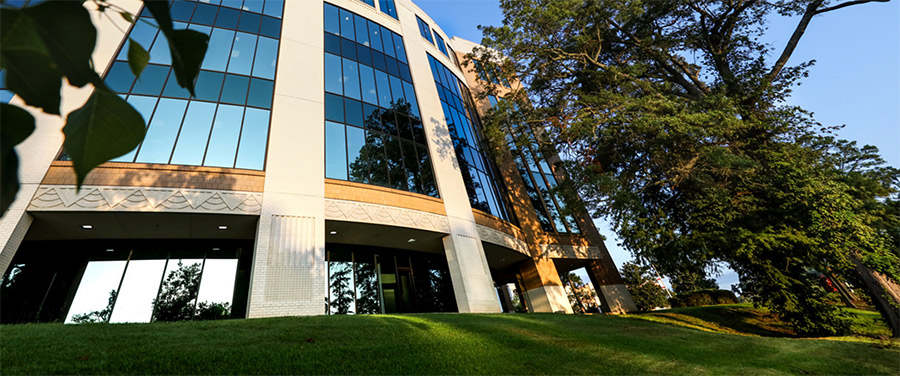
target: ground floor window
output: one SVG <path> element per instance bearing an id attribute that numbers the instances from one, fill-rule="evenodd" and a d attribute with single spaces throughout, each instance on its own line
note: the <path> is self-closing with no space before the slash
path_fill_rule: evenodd
<path id="1" fill-rule="evenodd" d="M 198 319 L 220 319 L 244 316 L 248 286 L 251 242 L 236 241 L 232 243 L 247 243 L 239 247 L 211 242 L 174 240 L 166 241 L 153 240 L 129 242 L 113 241 L 69 242 L 33 242 L 23 244 L 0 285 L 3 305 L 0 309 L 2 323 L 62 321 L 67 323 L 176 321 Z"/>
<path id="2" fill-rule="evenodd" d="M 364 314 L 430 312 L 453 312 L 457 310 L 448 268 L 444 255 L 338 244 L 327 244 L 328 278 L 328 287 L 325 310 L 326 314 Z"/>

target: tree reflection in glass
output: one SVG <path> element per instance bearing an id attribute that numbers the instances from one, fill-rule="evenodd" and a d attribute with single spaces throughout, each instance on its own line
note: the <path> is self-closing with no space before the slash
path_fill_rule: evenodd
<path id="1" fill-rule="evenodd" d="M 370 255 L 368 261 L 359 261 L 359 255 L 355 266 L 356 302 L 357 313 L 364 314 L 372 314 L 381 313 L 379 294 L 378 288 L 379 288 L 375 265 L 372 261 Z"/>
<path id="2" fill-rule="evenodd" d="M 173 267 L 171 261 L 164 280 L 160 288 L 159 294 L 153 302 L 155 308 L 153 317 L 155 321 L 175 321 L 190 320 L 193 316 L 200 283 L 203 260 L 178 260 L 177 265 Z"/>
<path id="3" fill-rule="evenodd" d="M 66 323 L 107 322 L 112 311 L 122 276 L 126 265 L 126 261 L 96 261 L 88 263 L 69 311 Z"/>
<path id="4" fill-rule="evenodd" d="M 329 264 L 329 288 L 330 314 L 351 314 L 355 313 L 354 301 L 353 274 L 353 263 L 345 261 L 331 261 Z"/>

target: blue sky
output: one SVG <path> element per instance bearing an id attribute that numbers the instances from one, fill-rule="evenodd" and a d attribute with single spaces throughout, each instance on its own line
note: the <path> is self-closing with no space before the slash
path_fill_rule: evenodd
<path id="1" fill-rule="evenodd" d="M 861 145 L 869 144 L 877 146 L 888 164 L 900 168 L 900 16 L 900 1 L 857 5 L 820 15 L 812 20 L 788 65 L 815 59 L 816 63 L 810 70 L 810 75 L 795 88 L 788 103 L 800 106 L 814 113 L 815 119 L 825 125 L 847 125 L 837 135 L 842 138 L 856 141 Z M 497 0 L 412 0 L 421 8 L 448 34 L 477 42 L 482 39 L 477 25 L 499 25 L 503 21 Z M 772 17 L 769 22 L 769 30 L 764 38 L 777 49 L 773 54 L 780 54 L 780 49 L 789 38 L 799 18 Z M 597 225 L 607 237 L 607 247 L 618 265 L 631 259 L 631 255 L 617 246 L 614 235 L 603 222 L 598 220 Z M 727 288 L 738 280 L 732 272 L 718 278 L 719 285 Z"/>

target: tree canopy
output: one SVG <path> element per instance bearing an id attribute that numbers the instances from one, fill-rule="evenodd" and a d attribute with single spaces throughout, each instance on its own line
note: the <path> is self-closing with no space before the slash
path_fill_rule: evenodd
<path id="1" fill-rule="evenodd" d="M 851 257 L 860 257 L 867 266 L 898 279 L 900 260 L 889 226 L 896 226 L 896 210 L 890 214 L 897 170 L 882 168 L 876 150 L 834 140 L 836 128 L 819 125 L 808 111 L 785 103 L 794 85 L 807 74 L 811 61 L 788 67 L 787 62 L 813 17 L 848 7 L 881 0 L 838 1 L 670 0 L 650 2 L 619 0 L 502 0 L 503 25 L 484 28 L 486 48 L 476 52 L 478 60 L 492 63 L 527 87 L 504 97 L 511 105 L 500 105 L 485 118 L 486 126 L 496 128 L 511 123 L 541 131 L 547 150 L 560 149 L 572 179 L 596 216 L 608 216 L 627 250 L 671 276 L 689 271 L 701 276 L 722 261 L 738 273 L 742 289 L 805 335 L 828 335 L 848 331 L 849 321 L 817 278 L 820 272 L 855 276 Z M 800 17 L 797 27 L 784 47 L 761 42 L 768 18 L 774 14 Z M 853 172 L 840 168 L 849 164 L 871 172 Z"/>

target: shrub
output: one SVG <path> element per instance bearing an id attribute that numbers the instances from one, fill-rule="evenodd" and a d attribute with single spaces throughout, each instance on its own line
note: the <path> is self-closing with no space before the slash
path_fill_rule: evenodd
<path id="1" fill-rule="evenodd" d="M 701 306 L 721 304 L 737 304 L 738 300 L 732 291 L 724 290 L 718 290 L 710 289 L 708 290 L 698 290 L 678 294 L 669 300 L 670 304 L 672 308 Z"/>

